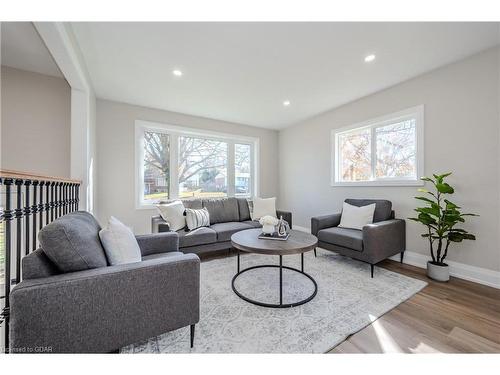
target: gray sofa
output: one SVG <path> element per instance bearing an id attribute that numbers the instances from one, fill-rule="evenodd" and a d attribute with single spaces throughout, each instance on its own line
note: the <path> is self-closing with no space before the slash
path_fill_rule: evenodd
<path id="1" fill-rule="evenodd" d="M 318 237 L 318 246 L 355 259 L 369 263 L 371 266 L 371 277 L 373 277 L 374 265 L 379 262 L 394 255 L 399 254 L 402 263 L 406 244 L 406 240 L 405 221 L 401 219 L 395 219 L 395 215 L 390 201 L 386 200 L 354 199 L 346 199 L 345 202 L 359 207 L 375 203 L 376 206 L 374 214 L 373 223 L 365 226 L 360 230 L 344 228 L 339 228 L 341 213 L 327 215 L 311 218 L 311 232 Z"/>
<path id="2" fill-rule="evenodd" d="M 195 254 L 184 254 L 178 251 L 178 237 L 176 233 L 136 236 L 142 255 L 142 261 L 128 264 L 109 266 L 98 236 L 99 225 L 91 214 L 84 212 L 74 212 L 60 218 L 43 228 L 38 237 L 42 247 L 22 259 L 23 281 L 12 289 L 10 299 L 11 303 L 10 346 L 12 352 L 31 352 L 38 349 L 53 352 L 79 353 L 116 351 L 120 348 L 185 326 L 191 326 L 191 347 L 194 339 L 194 326 L 199 320 L 199 304 L 200 260 Z"/>
<path id="3" fill-rule="evenodd" d="M 251 220 L 249 201 L 245 198 L 230 198 L 210 199 L 201 199 L 183 200 L 183 203 L 186 208 L 200 209 L 206 207 L 209 212 L 210 218 L 210 227 L 205 227 L 189 232 L 184 229 L 177 231 L 179 238 L 179 248 L 185 253 L 191 253 L 200 254 L 221 250 L 231 249 L 231 235 L 242 230 L 262 227 L 258 221 Z M 152 217 L 152 233 L 170 232 L 170 228 L 167 222 L 159 216 Z M 292 216 L 291 212 L 277 210 L 275 215 L 279 218 L 282 216 L 292 228 Z"/>

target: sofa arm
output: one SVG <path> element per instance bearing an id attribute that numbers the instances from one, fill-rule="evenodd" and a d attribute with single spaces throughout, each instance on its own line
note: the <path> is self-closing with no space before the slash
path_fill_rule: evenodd
<path id="1" fill-rule="evenodd" d="M 332 214 L 315 217 L 311 217 L 311 233 L 316 236 L 317 236 L 319 230 L 338 226 L 340 223 L 341 213 L 336 213 L 338 214 Z"/>
<path id="2" fill-rule="evenodd" d="M 28 352 L 41 348 L 53 352 L 109 352 L 169 331 L 199 322 L 199 302 L 200 260 L 195 254 L 186 254 L 178 257 L 158 258 L 135 263 L 100 268 L 23 281 L 11 291 L 10 324 L 10 345 L 13 351 Z M 186 349 L 190 345 L 186 341 Z"/>
<path id="3" fill-rule="evenodd" d="M 179 251 L 179 240 L 177 232 L 158 233 L 142 235 L 135 235 L 140 248 L 142 257 L 143 256 L 160 253 L 169 252 Z"/>
<path id="4" fill-rule="evenodd" d="M 152 233 L 154 233 L 169 232 L 170 230 L 169 224 L 159 215 L 151 217 L 151 229 Z"/>
<path id="5" fill-rule="evenodd" d="M 282 216 L 285 221 L 289 224 L 291 230 L 292 228 L 292 213 L 288 211 L 278 210 L 276 210 L 276 216 L 278 219 Z"/>
<path id="6" fill-rule="evenodd" d="M 392 219 L 388 220 L 369 224 L 363 227 L 363 242 L 364 252 L 370 255 L 370 260 L 374 263 L 378 262 L 389 257 L 405 251 L 406 245 L 406 224 L 404 220 L 400 219 Z"/>

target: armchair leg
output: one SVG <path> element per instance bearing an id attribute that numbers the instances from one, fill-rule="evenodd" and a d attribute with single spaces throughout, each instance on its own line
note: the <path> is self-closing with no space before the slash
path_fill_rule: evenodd
<path id="1" fill-rule="evenodd" d="M 314 250 L 314 256 L 317 257 L 317 251 L 315 247 Z"/>
<path id="2" fill-rule="evenodd" d="M 403 263 L 404 253 L 404 251 L 400 253 L 400 263 Z"/>
<path id="3" fill-rule="evenodd" d="M 370 264 L 371 270 L 371 278 L 373 278 L 374 272 L 374 264 Z"/>
<path id="4" fill-rule="evenodd" d="M 193 348 L 194 344 L 195 327 L 194 323 L 193 325 L 190 325 L 190 347 Z"/>

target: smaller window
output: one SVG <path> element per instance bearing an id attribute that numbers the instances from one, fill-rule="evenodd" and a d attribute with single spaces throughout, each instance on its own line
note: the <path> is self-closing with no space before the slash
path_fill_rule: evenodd
<path id="1" fill-rule="evenodd" d="M 169 151 L 170 147 L 169 140 L 169 135 L 164 133 L 149 131 L 145 131 L 144 136 L 143 183 L 144 188 L 142 198 L 143 204 L 154 204 L 160 201 L 169 199 L 169 174 L 170 164 Z"/>
<path id="2" fill-rule="evenodd" d="M 332 186 L 353 185 L 422 185 L 420 178 L 423 174 L 423 106 L 419 106 L 363 123 L 332 131 Z"/>
<path id="3" fill-rule="evenodd" d="M 241 144 L 235 143 L 235 196 L 250 196 L 252 183 L 251 162 L 252 157 L 250 144 Z"/>

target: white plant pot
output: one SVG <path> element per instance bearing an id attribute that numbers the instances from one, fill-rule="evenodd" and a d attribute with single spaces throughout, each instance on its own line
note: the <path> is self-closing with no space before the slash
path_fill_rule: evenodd
<path id="1" fill-rule="evenodd" d="M 427 276 L 432 279 L 438 281 L 445 282 L 449 281 L 450 276 L 449 275 L 449 269 L 448 265 L 440 265 L 434 264 L 430 261 L 428 261 L 427 264 Z"/>
<path id="2" fill-rule="evenodd" d="M 262 230 L 263 233 L 268 234 L 273 234 L 275 231 L 275 226 L 273 225 L 265 224 L 267 225 L 263 225 Z"/>

